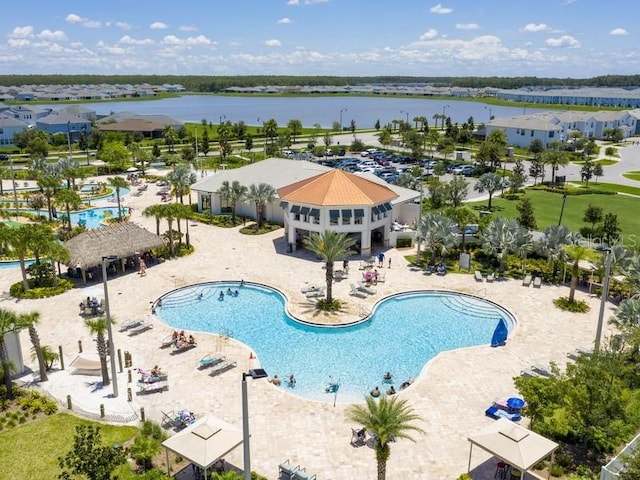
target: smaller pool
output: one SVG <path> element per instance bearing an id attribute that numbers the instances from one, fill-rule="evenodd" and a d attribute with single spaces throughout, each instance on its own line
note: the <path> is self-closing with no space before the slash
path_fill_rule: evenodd
<path id="1" fill-rule="evenodd" d="M 103 226 L 103 221 L 109 218 L 117 217 L 117 206 L 112 207 L 96 207 L 80 212 L 71 212 L 70 215 L 72 225 L 83 225 L 89 229 L 95 229 Z M 47 217 L 47 212 L 46 208 L 41 210 L 20 210 L 23 212 L 32 213 Z M 122 214 L 126 215 L 129 210 L 125 207 L 121 207 Z M 57 210 L 58 217 L 66 213 L 62 210 Z"/>

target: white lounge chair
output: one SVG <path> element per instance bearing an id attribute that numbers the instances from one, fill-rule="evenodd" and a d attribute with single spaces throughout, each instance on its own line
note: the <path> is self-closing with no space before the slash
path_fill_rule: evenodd
<path id="1" fill-rule="evenodd" d="M 279 479 L 284 480 L 291 480 L 293 475 L 296 471 L 300 469 L 300 465 L 293 465 L 288 458 L 287 460 L 279 465 Z"/>
<path id="2" fill-rule="evenodd" d="M 319 288 L 317 285 L 313 284 L 307 284 L 301 288 L 301 293 L 305 293 L 304 294 L 320 289 Z"/>
<path id="3" fill-rule="evenodd" d="M 474 273 L 474 277 L 476 281 L 481 282 L 483 282 L 484 279 L 482 273 L 479 271 L 475 271 Z"/>
<path id="4" fill-rule="evenodd" d="M 494 281 L 495 279 L 495 274 L 496 273 L 492 272 L 488 274 L 486 278 L 486 281 L 490 283 Z"/>
<path id="5" fill-rule="evenodd" d="M 235 362 L 222 362 L 212 368 L 214 369 L 210 372 L 209 376 L 216 376 L 227 371 L 236 367 L 237 366 L 237 362 L 233 361 Z"/>
<path id="6" fill-rule="evenodd" d="M 533 281 L 533 287 L 536 288 L 541 288 L 542 284 L 542 278 L 538 276 L 536 276 Z"/>
<path id="7" fill-rule="evenodd" d="M 307 292 L 305 295 L 307 298 L 311 298 L 320 297 L 324 296 L 326 289 L 326 287 L 322 286 L 324 287 L 319 287 L 318 289 Z"/>
<path id="8" fill-rule="evenodd" d="M 223 354 L 219 353 L 211 353 L 204 356 L 199 360 L 199 364 L 198 369 L 205 369 L 216 365 L 226 360 L 226 358 Z"/>
<path id="9" fill-rule="evenodd" d="M 523 286 L 528 287 L 531 285 L 532 280 L 532 276 L 531 274 L 527 274 L 523 279 Z"/>
<path id="10" fill-rule="evenodd" d="M 374 289 L 368 286 L 364 283 L 362 282 L 358 282 L 357 287 L 357 289 L 368 294 L 372 295 L 377 293 L 378 292 Z"/>
<path id="11" fill-rule="evenodd" d="M 531 365 L 531 370 L 532 370 L 545 377 L 553 377 L 554 375 L 552 371 L 546 366 L 541 364 Z"/>
<path id="12" fill-rule="evenodd" d="M 367 296 L 368 295 L 364 292 L 359 290 L 357 286 L 356 285 L 352 283 L 350 286 L 351 288 L 350 295 L 355 296 L 361 298 L 366 298 Z"/>
<path id="13" fill-rule="evenodd" d="M 144 321 L 140 319 L 132 319 L 124 322 L 120 325 L 120 327 L 119 331 L 122 332 L 138 326 Z"/>
<path id="14" fill-rule="evenodd" d="M 147 321 L 143 321 L 138 324 L 138 325 L 134 327 L 129 329 L 129 336 L 137 335 L 143 332 L 153 328 L 153 324 Z"/>

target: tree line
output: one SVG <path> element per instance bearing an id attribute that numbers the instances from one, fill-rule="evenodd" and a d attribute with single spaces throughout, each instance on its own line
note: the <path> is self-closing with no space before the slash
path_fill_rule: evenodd
<path id="1" fill-rule="evenodd" d="M 608 75 L 589 78 L 558 78 L 527 76 L 517 77 L 475 77 L 385 76 L 295 76 L 273 75 L 222 76 L 182 75 L 95 75 L 87 74 L 65 75 L 0 75 L 0 86 L 27 85 L 58 85 L 81 84 L 89 85 L 110 84 L 138 84 L 147 83 L 152 85 L 179 84 L 193 92 L 221 92 L 230 87 L 282 86 L 296 87 L 301 85 L 310 86 L 337 86 L 375 84 L 385 85 L 394 84 L 427 84 L 435 86 L 478 88 L 490 87 L 505 89 L 514 89 L 533 86 L 542 87 L 634 87 L 640 85 L 640 74 L 632 75 Z"/>

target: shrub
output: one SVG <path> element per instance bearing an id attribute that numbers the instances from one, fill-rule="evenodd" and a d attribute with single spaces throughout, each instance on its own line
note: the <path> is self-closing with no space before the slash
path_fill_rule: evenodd
<path id="1" fill-rule="evenodd" d="M 555 464 L 550 467 L 549 471 L 552 476 L 557 477 L 562 477 L 564 474 L 564 468 L 559 465 Z"/>
<path id="2" fill-rule="evenodd" d="M 31 288 L 25 292 L 21 281 L 11 285 L 10 290 L 11 296 L 24 299 L 33 299 L 46 298 L 59 295 L 73 288 L 73 283 L 66 279 L 58 279 L 57 285 L 51 287 Z"/>
<path id="3" fill-rule="evenodd" d="M 464 473 L 459 476 L 456 480 L 473 480 L 471 476 L 467 473 Z"/>
<path id="4" fill-rule="evenodd" d="M 316 307 L 321 310 L 326 311 L 338 311 L 341 309 L 342 305 L 340 301 L 334 298 L 331 302 L 327 302 L 326 298 L 322 298 L 316 302 Z"/>
<path id="5" fill-rule="evenodd" d="M 399 248 L 408 248 L 412 246 L 412 239 L 410 238 L 398 238 L 396 243 L 396 247 Z"/>
<path id="6" fill-rule="evenodd" d="M 575 300 L 572 302 L 570 302 L 568 297 L 562 297 L 552 300 L 556 306 L 562 310 L 571 312 L 576 313 L 584 313 L 589 312 L 590 308 L 586 301 L 580 300 Z"/>

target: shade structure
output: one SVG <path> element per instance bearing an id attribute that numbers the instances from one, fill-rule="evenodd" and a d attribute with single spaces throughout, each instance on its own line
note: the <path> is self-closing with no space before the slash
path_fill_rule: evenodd
<path id="1" fill-rule="evenodd" d="M 218 460 L 243 443 L 243 435 L 242 430 L 216 417 L 210 415 L 197 421 L 188 427 L 161 443 L 165 449 L 173 452 L 188 460 L 192 463 L 206 470 Z"/>
<path id="2" fill-rule="evenodd" d="M 469 458 L 469 471 L 473 446 L 476 445 L 523 472 L 527 471 L 542 460 L 553 453 L 559 445 L 552 441 L 502 417 L 489 426 L 479 432 L 469 436 L 468 440 L 471 444 Z"/>

